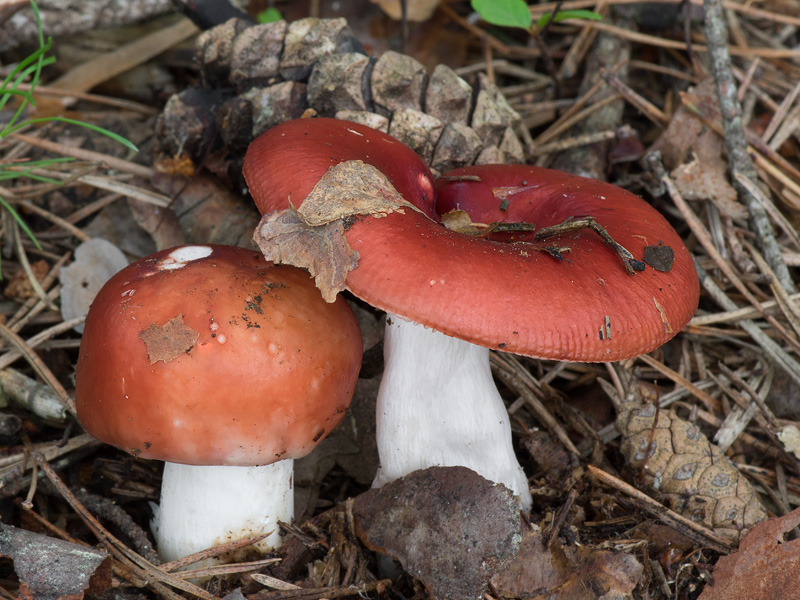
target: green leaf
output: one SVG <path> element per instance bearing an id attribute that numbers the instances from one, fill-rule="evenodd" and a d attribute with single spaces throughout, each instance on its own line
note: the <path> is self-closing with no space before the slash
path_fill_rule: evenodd
<path id="1" fill-rule="evenodd" d="M 280 11 L 273 7 L 269 7 L 264 10 L 259 12 L 256 16 L 258 23 L 270 23 L 279 21 L 283 18 Z"/>
<path id="2" fill-rule="evenodd" d="M 471 7 L 486 21 L 494 25 L 508 27 L 516 27 L 528 30 L 531 25 L 532 19 L 529 8 L 524 0 L 471 0 Z"/>
<path id="3" fill-rule="evenodd" d="M 602 15 L 593 11 L 580 9 L 574 10 L 566 10 L 558 12 L 553 20 L 554 24 L 568 19 L 602 20 Z M 553 13 L 547 13 L 538 19 L 536 25 L 539 28 L 545 27 L 550 21 Z"/>

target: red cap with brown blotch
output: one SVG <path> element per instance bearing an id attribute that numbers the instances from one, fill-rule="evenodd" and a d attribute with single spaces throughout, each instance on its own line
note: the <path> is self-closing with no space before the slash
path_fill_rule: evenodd
<path id="1" fill-rule="evenodd" d="M 133 263 L 112 277 L 97 295 L 88 314 L 77 365 L 76 402 L 80 423 L 96 438 L 141 457 L 191 465 L 264 465 L 288 458 L 303 457 L 338 424 L 352 397 L 362 356 L 362 342 L 357 321 L 343 298 L 332 304 L 324 302 L 305 270 L 267 263 L 257 251 L 217 245 L 195 245 L 164 250 Z"/>

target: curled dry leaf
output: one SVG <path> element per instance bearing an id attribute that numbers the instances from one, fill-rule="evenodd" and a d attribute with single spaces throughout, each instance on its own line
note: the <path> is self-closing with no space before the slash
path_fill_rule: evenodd
<path id="1" fill-rule="evenodd" d="M 800 569 L 800 539 L 786 539 L 786 534 L 800 524 L 800 508 L 785 516 L 764 521 L 755 526 L 749 534 L 743 538 L 737 552 L 721 557 L 715 567 L 713 584 L 706 587 L 698 600 L 727 600 L 731 598 L 739 598 L 751 600 L 788 600 L 797 598 L 797 574 Z"/>
<path id="2" fill-rule="evenodd" d="M 345 288 L 348 273 L 357 267 L 359 254 L 350 247 L 344 235 L 347 220 L 365 216 L 380 218 L 392 212 L 417 209 L 405 200 L 378 169 L 361 161 L 355 160 L 340 163 L 329 169 L 320 179 L 298 208 L 269 213 L 263 217 L 254 234 L 254 240 L 268 260 L 307 269 L 312 275 L 325 300 L 335 302 L 336 294 Z"/>
<path id="3" fill-rule="evenodd" d="M 255 231 L 254 240 L 267 260 L 280 264 L 286 264 L 307 269 L 314 278 L 316 284 L 326 302 L 334 302 L 337 294 L 345 288 L 345 281 L 349 272 L 357 267 L 359 254 L 350 247 L 344 235 L 344 226 L 341 219 L 322 226 L 314 227 L 307 225 L 295 211 L 284 210 L 271 213 L 264 216 Z"/>
<path id="4" fill-rule="evenodd" d="M 742 219 L 747 218 L 747 210 L 745 206 L 738 202 L 736 189 L 728 182 L 727 163 L 722 159 L 723 142 L 713 130 L 705 130 L 696 140 L 692 147 L 694 154 L 693 160 L 674 169 L 671 173 L 674 182 L 686 200 L 711 200 L 725 216 L 736 219 Z"/>
<path id="5" fill-rule="evenodd" d="M 297 210 L 298 214 L 305 223 L 311 226 L 325 225 L 339 219 L 360 215 L 367 215 L 379 218 L 395 211 L 402 212 L 404 208 L 417 210 L 413 205 L 406 201 L 379 169 L 358 159 L 340 163 L 330 168 L 319 180 Z"/>
<path id="6" fill-rule="evenodd" d="M 557 538 L 547 547 L 543 541 L 540 528 L 532 524 L 530 529 L 525 531 L 522 543 L 516 557 L 509 567 L 492 578 L 492 585 L 503 597 L 526 598 L 546 598 L 550 600 L 585 600 L 630 598 L 634 588 L 641 579 L 643 567 L 634 556 L 605 550 L 598 550 L 589 546 L 562 546 Z"/>
<path id="7" fill-rule="evenodd" d="M 20 580 L 19 598 L 23 600 L 81 600 L 86 592 L 93 595 L 100 594 L 111 587 L 111 561 L 108 555 L 100 551 L 2 524 L 0 524 L 0 555 L 10 558 L 14 561 L 14 568 Z"/>
<path id="8" fill-rule="evenodd" d="M 357 534 L 364 544 L 373 550 L 390 556 L 399 561 L 408 572 L 421 580 L 437 600 L 472 600 L 480 598 L 492 576 L 507 566 L 516 554 L 522 539 L 519 506 L 511 491 L 501 485 L 490 482 L 466 467 L 432 467 L 417 471 L 357 497 L 354 504 Z"/>

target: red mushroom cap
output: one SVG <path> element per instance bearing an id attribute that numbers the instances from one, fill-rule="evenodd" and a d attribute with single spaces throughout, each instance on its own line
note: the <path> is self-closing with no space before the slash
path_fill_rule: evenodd
<path id="1" fill-rule="evenodd" d="M 243 167 L 244 176 L 251 186 L 258 181 L 268 181 L 269 187 L 253 198 L 261 214 L 287 208 L 290 202 L 295 208 L 299 205 L 329 168 L 344 161 L 359 160 L 379 168 L 405 199 L 433 218 L 433 177 L 427 165 L 413 150 L 393 137 L 361 124 L 328 118 L 309 118 L 288 121 L 274 127 L 254 141 L 248 150 Z M 264 163 L 260 157 L 264 153 L 268 153 L 269 163 Z"/>
<path id="2" fill-rule="evenodd" d="M 180 247 L 159 252 L 124 268 L 104 285 L 90 308 L 81 344 L 76 377 L 76 402 L 80 423 L 96 438 L 142 457 L 194 465 L 262 465 L 307 454 L 340 420 L 351 399 L 361 361 L 362 345 L 359 327 L 346 302 L 341 298 L 332 304 L 325 303 L 305 270 L 269 264 L 256 252 L 239 248 L 209 245 Z"/>
<path id="3" fill-rule="evenodd" d="M 346 284 L 350 291 L 374 306 L 472 343 L 528 356 L 579 361 L 614 361 L 648 352 L 668 341 L 688 322 L 696 308 L 700 288 L 691 256 L 673 229 L 658 212 L 636 196 L 618 187 L 554 171 L 523 166 L 509 167 L 470 167 L 448 174 L 453 176 L 474 175 L 481 180 L 476 197 L 491 201 L 492 211 L 475 214 L 488 217 L 503 202 L 496 188 L 514 188 L 514 213 L 539 228 L 562 223 L 569 218 L 591 216 L 640 261 L 647 246 L 670 248 L 675 258 L 667 273 L 650 268 L 629 276 L 619 256 L 592 231 L 581 230 L 539 242 L 511 242 L 467 236 L 453 231 L 413 210 L 390 214 L 382 218 L 355 217 L 344 233 L 350 246 L 360 254 L 358 266 L 347 275 Z M 266 198 L 271 209 L 287 208 L 274 199 L 275 165 L 318 160 L 308 154 L 292 156 L 270 129 L 252 144 L 244 161 L 251 194 L 262 207 Z M 450 181 L 444 180 L 438 185 L 443 206 L 459 203 L 473 211 L 474 203 L 449 196 Z M 310 153 L 316 133 L 310 120 L 304 133 L 304 148 Z M 546 249 L 553 246 L 570 247 L 560 261 Z M 398 158 L 376 168 L 400 169 Z M 467 192 L 473 186 L 459 182 L 453 191 Z M 397 188 L 407 200 L 415 201 L 405 190 Z M 320 138 L 330 137 L 330 122 Z M 295 207 L 304 199 L 298 195 Z"/>

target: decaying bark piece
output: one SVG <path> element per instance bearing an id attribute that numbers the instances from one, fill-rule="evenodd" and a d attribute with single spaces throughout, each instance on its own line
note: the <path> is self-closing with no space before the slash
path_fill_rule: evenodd
<path id="1" fill-rule="evenodd" d="M 87 593 L 97 596 L 111 587 L 111 559 L 106 553 L 3 524 L 0 524 L 0 555 L 10 558 L 14 561 L 14 568 L 20 580 L 19 598 L 23 600 L 80 600 Z"/>
<path id="2" fill-rule="evenodd" d="M 506 567 L 515 556 L 522 540 L 519 506 L 511 491 L 501 485 L 490 482 L 466 467 L 433 467 L 417 471 L 360 495 L 355 499 L 353 512 L 358 536 L 370 549 L 391 556 L 400 562 L 407 571 L 420 579 L 437 600 L 464 600 L 480 598 L 492 576 Z"/>

